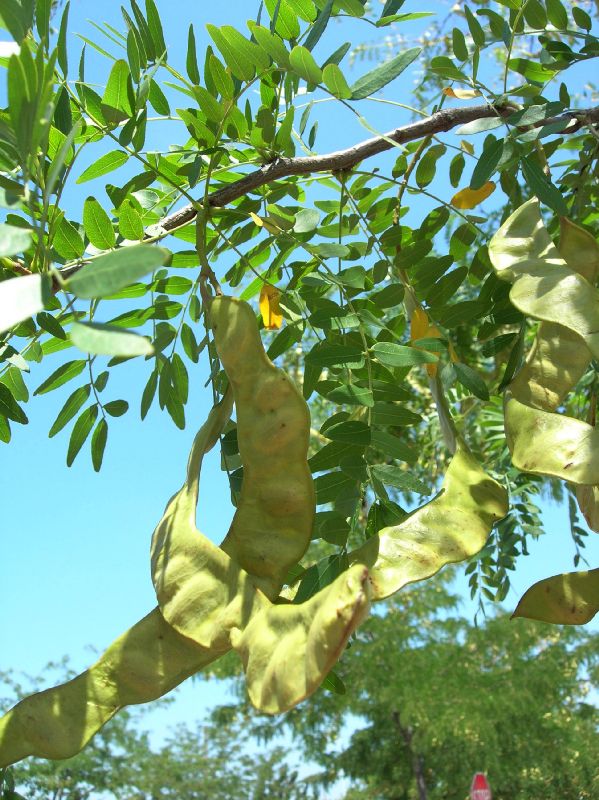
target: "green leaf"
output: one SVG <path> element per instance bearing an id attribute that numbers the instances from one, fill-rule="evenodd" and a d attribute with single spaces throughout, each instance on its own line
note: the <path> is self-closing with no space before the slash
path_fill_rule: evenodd
<path id="1" fill-rule="evenodd" d="M 91 388 L 90 384 L 78 388 L 69 396 L 55 420 L 48 434 L 51 439 L 54 436 L 74 417 L 90 396 Z"/>
<path id="2" fill-rule="evenodd" d="M 446 153 L 446 147 L 441 144 L 437 144 L 428 148 L 419 162 L 416 171 L 416 180 L 417 184 L 420 188 L 424 188 L 431 183 L 435 176 L 437 161 Z"/>
<path id="3" fill-rule="evenodd" d="M 68 281 L 68 289 L 80 298 L 87 299 L 109 296 L 119 291 L 165 263 L 170 258 L 170 251 L 159 247 L 143 244 L 126 247 L 100 257 L 85 266 Z"/>
<path id="4" fill-rule="evenodd" d="M 101 416 L 92 435 L 91 444 L 91 452 L 93 468 L 96 472 L 100 472 L 108 434 L 108 425 L 105 418 Z"/>
<path id="5" fill-rule="evenodd" d="M 31 244 L 32 232 L 29 228 L 16 227 L 5 223 L 0 223 L 0 257 L 14 255 L 26 251 Z"/>
<path id="6" fill-rule="evenodd" d="M 424 495 L 430 494 L 430 487 L 418 479 L 410 472 L 398 467 L 391 465 L 376 465 L 371 468 L 373 473 L 383 484 L 393 486 L 404 491 L 415 492 Z"/>
<path id="7" fill-rule="evenodd" d="M 468 6 L 466 5 L 464 8 L 467 24 L 474 43 L 477 47 L 484 47 L 486 40 L 484 31 L 480 24 Z"/>
<path id="8" fill-rule="evenodd" d="M 478 119 L 463 125 L 456 129 L 456 135 L 473 135 L 477 133 L 494 129 L 505 124 L 504 120 L 500 117 L 492 117 L 488 118 Z"/>
<path id="9" fill-rule="evenodd" d="M 339 99 L 349 99 L 352 95 L 352 91 L 346 81 L 341 69 L 335 64 L 332 63 L 325 66 L 322 72 L 323 79 L 326 86 L 333 95 Z"/>
<path id="10" fill-rule="evenodd" d="M 40 312 L 37 316 L 36 320 L 38 325 L 44 330 L 46 331 L 56 338 L 66 340 L 67 336 L 62 326 L 54 316 L 47 312 Z"/>
<path id="11" fill-rule="evenodd" d="M 4 383 L 0 383 L 0 414 L 8 419 L 21 424 L 27 424 L 28 420 L 25 414 L 14 398 L 8 387 Z"/>
<path id="12" fill-rule="evenodd" d="M 49 31 L 50 15 L 52 10 L 53 4 L 52 0 L 36 0 L 35 4 L 36 8 L 35 14 L 36 20 L 36 26 L 40 40 L 44 40 L 47 46 L 49 42 Z"/>
<path id="13" fill-rule="evenodd" d="M 149 97 L 149 102 L 158 114 L 165 116 L 170 116 L 170 107 L 167 99 L 159 85 L 153 78 L 150 82 Z"/>
<path id="14" fill-rule="evenodd" d="M 422 422 L 422 418 L 418 415 L 410 411 L 403 406 L 392 402 L 376 402 L 373 408 L 372 420 L 376 425 L 387 426 L 403 426 L 416 424 Z"/>
<path id="15" fill-rule="evenodd" d="M 467 61 L 469 57 L 469 52 L 463 32 L 458 28 L 454 27 L 452 33 L 452 46 L 453 52 L 458 61 Z"/>
<path id="16" fill-rule="evenodd" d="M 436 355 L 412 347 L 386 342 L 379 342 L 372 346 L 371 351 L 378 361 L 386 366 L 397 367 L 409 367 L 420 364 L 435 363 L 439 360 Z"/>
<path id="17" fill-rule="evenodd" d="M 322 368 L 326 367 L 339 366 L 351 363 L 360 362 L 363 358 L 362 349 L 357 346 L 332 344 L 325 343 L 317 344 L 306 356 L 306 363 L 313 366 Z"/>
<path id="18" fill-rule="evenodd" d="M 131 80 L 129 67 L 126 61 L 121 59 L 116 61 L 112 67 L 101 103 L 102 111 L 107 122 L 115 125 L 131 117 L 133 113 L 130 95 Z"/>
<path id="19" fill-rule="evenodd" d="M 119 231 L 126 240 L 137 241 L 143 239 L 144 233 L 144 228 L 141 216 L 133 204 L 130 199 L 125 199 L 118 210 L 118 221 Z"/>
<path id="20" fill-rule="evenodd" d="M 250 23 L 249 27 L 254 37 L 262 49 L 280 66 L 286 69 L 290 69 L 289 52 L 280 37 L 272 33 L 267 28 Z"/>
<path id="21" fill-rule="evenodd" d="M 373 429 L 371 437 L 371 446 L 379 450 L 388 458 L 396 459 L 410 463 L 415 463 L 418 458 L 418 454 L 399 438 L 390 433 Z"/>
<path id="22" fill-rule="evenodd" d="M 470 183 L 470 188 L 474 190 L 480 189 L 490 179 L 501 159 L 503 153 L 504 141 L 500 139 L 492 142 L 489 147 L 485 148 L 473 171 Z"/>
<path id="23" fill-rule="evenodd" d="M 397 77 L 417 58 L 421 51 L 421 48 L 412 48 L 405 51 L 389 61 L 384 63 L 359 79 L 351 87 L 352 92 L 351 99 L 357 100 L 366 98 L 378 91 Z"/>
<path id="24" fill-rule="evenodd" d="M 142 421 L 145 418 L 152 404 L 156 391 L 158 383 L 158 373 L 156 368 L 150 375 L 142 394 L 140 413 Z"/>
<path id="25" fill-rule="evenodd" d="M 66 363 L 57 368 L 34 392 L 34 396 L 44 394 L 57 388 L 76 377 L 83 371 L 87 364 L 87 360 L 74 360 Z"/>
<path id="26" fill-rule="evenodd" d="M 320 39 L 326 28 L 330 18 L 331 12 L 333 8 L 334 0 L 327 0 L 324 6 L 320 11 L 316 19 L 310 27 L 309 31 L 304 43 L 306 48 L 311 51 L 312 51 Z"/>
<path id="27" fill-rule="evenodd" d="M 121 150 L 114 150 L 102 156 L 85 170 L 79 177 L 76 182 L 80 184 L 109 173 L 117 169 L 126 163 L 129 157 L 127 153 Z"/>
<path id="28" fill-rule="evenodd" d="M 369 427 L 366 423 L 355 420 L 348 420 L 333 425 L 327 428 L 325 433 L 326 437 L 332 441 L 343 442 L 353 445 L 357 445 L 364 446 L 370 444 L 371 438 L 371 432 Z"/>
<path id="29" fill-rule="evenodd" d="M 83 222 L 85 231 L 92 245 L 101 250 L 107 250 L 113 248 L 116 243 L 116 239 L 112 223 L 108 215 L 97 200 L 93 197 L 88 197 L 85 201 L 83 211 Z"/>
<path id="30" fill-rule="evenodd" d="M 512 58 L 508 63 L 509 68 L 523 75 L 529 82 L 542 84 L 552 79 L 555 74 L 555 70 L 551 69 L 539 62 L 523 58 Z"/>
<path id="31" fill-rule="evenodd" d="M 289 57 L 291 67 L 295 73 L 309 83 L 316 84 L 322 82 L 322 72 L 308 49 L 300 45 L 296 45 L 292 50 Z"/>
<path id="32" fill-rule="evenodd" d="M 453 367 L 455 371 L 457 379 L 464 387 L 468 389 L 477 397 L 483 400 L 489 400 L 489 393 L 486 385 L 484 381 L 476 371 L 464 364 L 454 362 Z"/>
<path id="33" fill-rule="evenodd" d="M 0 282 L 0 332 L 6 331 L 15 325 L 26 320 L 43 309 L 45 304 L 51 298 L 51 281 L 48 275 L 35 274 L 13 278 Z"/>
<path id="34" fill-rule="evenodd" d="M 539 200 L 549 207 L 558 214 L 565 217 L 568 213 L 567 205 L 562 194 L 546 175 L 538 164 L 534 156 L 528 156 L 522 160 L 521 166 L 524 177 L 529 187 Z"/>
<path id="35" fill-rule="evenodd" d="M 162 26 L 159 13 L 154 0 L 146 0 L 145 6 L 146 8 L 146 17 L 149 29 L 156 55 L 156 60 L 167 61 L 167 49 L 164 38 Z"/>
<path id="36" fill-rule="evenodd" d="M 98 414 L 98 407 L 94 404 L 83 411 L 77 420 L 72 430 L 69 442 L 66 462 L 69 467 L 71 466 L 92 429 Z"/>
<path id="37" fill-rule="evenodd" d="M 64 217 L 63 217 L 55 231 L 52 243 L 57 253 L 65 260 L 73 260 L 82 256 L 85 249 L 84 241 L 76 227 Z"/>
<path id="38" fill-rule="evenodd" d="M 114 400 L 104 404 L 104 409 L 106 413 L 113 417 L 119 417 L 123 415 L 128 411 L 129 405 L 125 400 Z"/>
<path id="39" fill-rule="evenodd" d="M 338 695 L 345 695 L 347 692 L 346 686 L 342 680 L 334 671 L 330 671 L 322 682 L 321 686 L 331 692 Z"/>
<path id="40" fill-rule="evenodd" d="M 29 392 L 22 376 L 22 370 L 15 366 L 10 366 L 0 377 L 0 382 L 4 383 L 17 401 L 26 402 L 29 400 Z"/>
<path id="41" fill-rule="evenodd" d="M 326 396 L 335 403 L 351 405 L 363 405 L 371 408 L 374 404 L 373 394 L 369 388 L 357 386 L 354 383 L 337 387 L 327 392 Z"/>
<path id="42" fill-rule="evenodd" d="M 74 322 L 70 331 L 70 340 L 82 351 L 98 355 L 110 355 L 120 357 L 131 357 L 153 355 L 154 349 L 150 340 L 143 336 L 108 325 L 97 323 L 84 323 Z"/>
<path id="43" fill-rule="evenodd" d="M 189 381 L 188 373 L 184 363 L 179 354 L 175 353 L 172 358 L 171 363 L 171 374 L 173 386 L 181 403 L 185 405 L 188 399 Z"/>
<path id="44" fill-rule="evenodd" d="M 200 84 L 200 75 L 197 60 L 197 50 L 193 24 L 190 24 L 188 32 L 188 41 L 186 63 L 186 70 L 189 77 L 193 84 L 198 85 Z"/>
<path id="45" fill-rule="evenodd" d="M 260 47 L 247 39 L 232 26 L 223 26 L 219 28 L 208 23 L 206 27 L 209 34 L 217 46 L 234 75 L 243 81 L 249 82 L 254 78 L 257 68 L 264 69 L 268 68 L 270 60 Z"/>
<path id="46" fill-rule="evenodd" d="M 299 211 L 296 215 L 293 230 L 296 233 L 304 233 L 313 231 L 317 228 L 320 220 L 320 214 L 316 209 L 304 208 Z"/>

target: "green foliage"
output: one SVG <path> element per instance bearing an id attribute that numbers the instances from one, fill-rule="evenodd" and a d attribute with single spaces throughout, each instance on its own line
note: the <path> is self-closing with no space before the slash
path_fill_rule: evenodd
<path id="1" fill-rule="evenodd" d="M 592 68 L 599 46 L 587 11 L 555 0 L 460 6 L 446 19 L 418 23 L 427 12 L 402 13 L 402 1 L 370 5 L 359 0 L 267 0 L 253 8 L 247 31 L 216 23 L 206 26 L 212 44 L 202 53 L 192 26 L 181 54 L 168 52 L 155 0 L 123 8 L 123 30 L 96 24 L 77 61 L 67 52 L 69 3 L 59 12 L 47 1 L 4 0 L 0 21 L 19 47 L 1 61 L 8 101 L 0 116 L 0 440 L 10 442 L 13 424 L 26 424 L 29 398 L 64 391 L 64 404 L 48 434 L 66 433 L 69 466 L 87 444 L 94 469 L 100 469 L 114 419 L 129 412 L 128 400 L 103 394 L 114 367 L 126 370 L 129 358 L 145 357 L 147 377 L 138 391 L 142 419 L 156 402 L 183 429 L 191 382 L 199 369 L 221 396 L 227 380 L 204 316 L 209 292 L 233 293 L 250 302 L 269 286 L 284 327 L 262 334 L 270 352 L 299 383 L 312 411 L 310 468 L 315 478 L 317 513 L 308 552 L 285 565 L 288 592 L 307 599 L 331 584 L 347 566 L 350 549 L 373 545 L 380 527 L 401 526 L 414 493 L 434 494 L 460 440 L 509 492 L 512 506 L 468 568 L 473 595 L 489 600 L 506 598 L 516 561 L 541 529 L 537 498 L 542 491 L 560 492 L 553 476 L 577 482 L 576 497 L 592 528 L 598 504 L 596 476 L 570 461 L 570 443 L 583 431 L 585 465 L 594 463 L 598 300 L 594 276 L 535 251 L 538 241 L 567 248 L 567 218 L 593 241 L 598 233 L 597 109 L 579 110 L 588 102 L 574 70 Z M 370 36 L 378 27 L 399 33 L 386 57 L 354 79 L 344 43 L 326 58 L 329 25 L 349 17 Z M 320 102 L 335 103 L 336 113 L 356 117 L 376 138 L 362 149 L 321 162 L 292 160 L 299 154 L 322 153 L 318 130 Z M 532 235 L 515 271 L 502 267 L 503 222 L 541 203 Z M 585 362 L 559 394 L 560 415 L 542 405 L 550 374 L 579 361 L 555 356 L 550 325 L 556 326 Z M 234 423 L 221 444 L 234 502 L 238 503 L 244 479 Z M 399 127 L 415 115 L 417 127 L 382 136 L 367 119 L 370 97 L 393 108 Z M 569 449 L 548 467 L 547 442 L 565 433 Z M 405 104 L 391 98 L 408 73 L 419 76 Z M 84 183 L 87 197 L 73 213 L 64 201 L 72 187 Z M 157 123 L 173 130 L 169 149 L 155 147 Z M 571 514 L 576 560 L 585 537 L 575 513 Z M 544 357 L 543 382 L 529 377 L 537 353 Z M 98 75 L 89 75 L 86 47 L 99 55 Z M 49 378 L 40 379 L 37 365 L 48 358 Z M 468 108 L 442 116 L 456 99 Z M 384 165 L 375 158 L 386 148 L 394 156 Z M 505 424 L 500 404 L 505 390 L 509 399 Z M 85 356 L 62 353 L 75 345 Z M 540 420 L 547 436 L 535 437 Z M 527 320 L 542 320 L 537 333 Z"/>
<path id="2" fill-rule="evenodd" d="M 217 800 L 228 800 L 232 797 L 248 800 L 276 800 L 283 797 L 298 800 L 308 797 L 307 788 L 287 761 L 283 747 L 261 748 L 259 753 L 244 729 L 233 721 L 205 722 L 192 726 L 181 724 L 169 731 L 164 731 L 160 743 L 152 743 L 144 727 L 144 714 L 126 711 L 111 720 L 85 751 L 73 758 L 58 762 L 30 759 L 5 773 L 3 788 L 0 771 L 0 791 L 4 788 L 4 800 L 47 800 L 50 796 L 67 800 L 90 800 L 101 792 L 115 798 L 143 798 L 175 796 L 184 800 L 197 800 L 208 796 Z M 41 680 L 17 680 L 14 674 L 1 673 L 3 696 L 12 700 L 40 684 Z M 72 671 L 53 665 L 44 672 L 43 680 L 72 677 Z M 10 794 L 14 785 L 19 791 Z"/>
<path id="3" fill-rule="evenodd" d="M 382 614 L 370 617 L 335 670 L 348 691 L 342 696 L 323 691 L 285 717 L 285 725 L 305 756 L 322 766 L 315 779 L 324 789 L 343 777 L 351 783 L 344 795 L 345 800 L 424 797 L 463 800 L 475 771 L 486 771 L 495 797 L 519 800 L 540 796 L 557 800 L 594 797 L 597 791 L 597 711 L 590 698 L 597 672 L 597 634 L 585 634 L 574 629 L 561 630 L 521 620 L 512 623 L 502 614 L 475 627 L 456 612 L 457 600 L 438 578 L 398 594 Z M 236 716 L 266 741 L 280 730 L 280 721 L 274 724 L 237 707 Z M 217 708 L 214 719 L 227 718 Z"/>

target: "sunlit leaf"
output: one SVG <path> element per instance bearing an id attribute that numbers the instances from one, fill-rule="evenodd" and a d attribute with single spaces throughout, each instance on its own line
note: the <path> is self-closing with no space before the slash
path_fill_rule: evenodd
<path id="1" fill-rule="evenodd" d="M 109 355 L 123 357 L 131 357 L 153 354 L 154 349 L 149 339 L 140 335 L 108 325 L 97 323 L 76 323 L 72 325 L 70 332 L 71 341 L 82 351 L 99 355 Z"/>
<path id="2" fill-rule="evenodd" d="M 496 186 L 493 181 L 487 181 L 481 188 L 477 189 L 465 188 L 456 193 L 451 199 L 451 204 L 458 209 L 471 209 L 480 204 L 494 192 Z"/>
<path id="3" fill-rule="evenodd" d="M 259 305 L 264 327 L 268 330 L 276 330 L 281 328 L 283 317 L 279 307 L 280 294 L 280 290 L 270 284 L 263 284 L 260 292 Z"/>
<path id="4" fill-rule="evenodd" d="M 109 296 L 124 288 L 165 263 L 170 258 L 170 251 L 163 248 L 144 244 L 121 248 L 114 252 L 101 256 L 85 266 L 74 275 L 68 282 L 68 289 L 79 297 L 86 299 Z"/>
<path id="5" fill-rule="evenodd" d="M 20 322 L 26 320 L 43 309 L 45 304 L 51 296 L 51 282 L 49 276 L 37 274 L 13 278 L 0 282 L 0 332 L 7 330 Z"/>

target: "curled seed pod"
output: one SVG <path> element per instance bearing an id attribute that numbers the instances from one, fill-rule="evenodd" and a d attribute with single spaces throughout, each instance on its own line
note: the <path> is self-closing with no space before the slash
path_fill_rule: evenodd
<path id="1" fill-rule="evenodd" d="M 349 556 L 351 563 L 363 563 L 369 568 L 373 600 L 381 600 L 396 592 L 409 583 L 430 577 L 446 564 L 462 561 L 474 555 L 484 546 L 495 522 L 505 516 L 508 510 L 508 498 L 505 489 L 485 473 L 463 443 L 458 443 L 458 448 L 450 463 L 439 494 L 431 501 L 417 510 L 397 525 L 384 528 Z"/>
<path id="2" fill-rule="evenodd" d="M 525 592 L 512 616 L 529 618 L 551 623 L 580 625 L 589 622 L 599 610 L 599 568 L 594 570 L 567 573 L 550 577 L 537 582 Z"/>
<path id="3" fill-rule="evenodd" d="M 567 220 L 562 223 L 561 255 L 555 247 L 543 223 L 537 200 L 530 200 L 513 213 L 490 241 L 489 252 L 491 262 L 498 276 L 513 283 L 510 297 L 515 306 L 528 316 L 542 321 L 527 361 L 509 386 L 505 396 L 505 418 L 506 436 L 514 464 L 522 470 L 559 477 L 578 485 L 599 484 L 599 433 L 587 423 L 554 413 L 599 350 L 599 294 L 592 284 L 599 269 L 599 249 L 592 235 Z"/>
<path id="4" fill-rule="evenodd" d="M 127 705 L 149 702 L 163 695 L 219 656 L 223 651 L 216 648 L 210 650 L 203 648 L 175 632 L 164 620 L 158 609 L 155 609 L 113 643 L 93 666 L 75 678 L 59 686 L 32 695 L 19 702 L 0 719 L 0 767 L 5 767 L 28 756 L 56 759 L 68 758 L 79 752 L 96 732 L 120 709 Z"/>
<path id="5" fill-rule="evenodd" d="M 242 625 L 242 613 L 246 618 L 267 602 L 246 572 L 222 550 L 211 542 L 197 530 L 195 521 L 198 496 L 198 478 L 203 456 L 213 446 L 230 416 L 232 405 L 232 394 L 229 390 L 222 401 L 212 409 L 206 422 L 195 437 L 189 459 L 186 480 L 181 489 L 170 500 L 152 538 L 151 553 L 151 573 L 160 609 L 168 623 L 177 631 L 205 648 L 228 643 L 228 632 L 231 624 Z"/>
<path id="6" fill-rule="evenodd" d="M 338 576 L 336 580 L 302 604 L 272 605 L 252 618 L 244 630 L 232 630 L 231 637 L 232 646 L 240 655 L 244 665 L 249 696 L 253 705 L 262 712 L 274 714 L 289 710 L 315 691 L 339 658 L 351 634 L 367 615 L 369 607 L 368 570 L 357 564 Z"/>
<path id="7" fill-rule="evenodd" d="M 247 303 L 228 297 L 215 297 L 210 306 L 210 320 L 218 354 L 232 387 L 235 400 L 239 449 L 244 468 L 244 476 L 239 504 L 230 529 L 221 547 L 252 576 L 265 594 L 272 599 L 277 596 L 289 570 L 303 555 L 311 538 L 315 509 L 315 497 L 312 476 L 307 463 L 310 423 L 309 410 L 300 392 L 287 374 L 274 366 L 265 353 L 254 313 Z"/>

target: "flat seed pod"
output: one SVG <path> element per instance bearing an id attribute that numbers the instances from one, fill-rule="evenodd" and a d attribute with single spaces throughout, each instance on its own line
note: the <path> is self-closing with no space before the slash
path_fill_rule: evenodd
<path id="1" fill-rule="evenodd" d="M 271 600 L 277 596 L 289 570 L 303 555 L 311 538 L 315 509 L 314 485 L 307 461 L 310 425 L 309 409 L 299 390 L 286 372 L 275 367 L 265 354 L 254 313 L 247 303 L 228 297 L 215 297 L 210 308 L 210 318 L 218 354 L 232 387 L 235 400 L 239 449 L 244 468 L 244 475 L 239 504 L 230 529 L 221 546 L 243 569 L 256 578 L 257 585 Z"/>
<path id="2" fill-rule="evenodd" d="M 462 561 L 476 554 L 484 545 L 495 522 L 508 514 L 508 500 L 506 490 L 487 475 L 464 446 L 460 444 L 449 466 L 440 492 L 432 501 L 417 510 L 398 525 L 383 529 L 350 555 L 350 563 L 364 563 L 369 569 L 373 600 L 382 600 L 409 583 L 430 577 L 446 564 Z"/>
<path id="3" fill-rule="evenodd" d="M 255 607 L 261 608 L 266 601 L 246 573 L 226 554 L 198 531 L 195 523 L 199 476 L 203 455 L 211 449 L 229 418 L 232 410 L 232 394 L 229 390 L 222 401 L 212 409 L 206 422 L 195 437 L 188 462 L 187 475 L 184 485 L 170 500 L 163 516 L 153 534 L 151 550 L 151 572 L 161 612 L 173 628 L 202 646 L 207 647 L 228 641 L 228 620 L 233 620 L 236 625 L 242 624 L 239 614 L 249 615 Z"/>
<path id="4" fill-rule="evenodd" d="M 79 752 L 96 732 L 119 710 L 127 705 L 149 702 L 163 695 L 219 656 L 224 651 L 204 649 L 174 631 L 164 620 L 158 609 L 155 609 L 113 643 L 92 667 L 67 683 L 26 697 L 0 719 L 0 769 L 29 756 L 54 759 L 67 759 Z"/>
<path id="5" fill-rule="evenodd" d="M 240 655 L 244 665 L 249 696 L 253 705 L 262 712 L 274 714 L 289 710 L 315 691 L 339 658 L 351 634 L 367 615 L 369 607 L 368 571 L 362 565 L 356 565 L 343 573 L 331 584 L 302 604 L 289 604 L 273 605 L 253 618 L 244 630 L 233 631 L 231 637 L 233 647 Z"/>
<path id="6" fill-rule="evenodd" d="M 512 616 L 529 618 L 551 623 L 579 625 L 589 622 L 599 610 L 599 569 L 569 573 L 553 576 L 537 582 L 525 592 Z"/>

